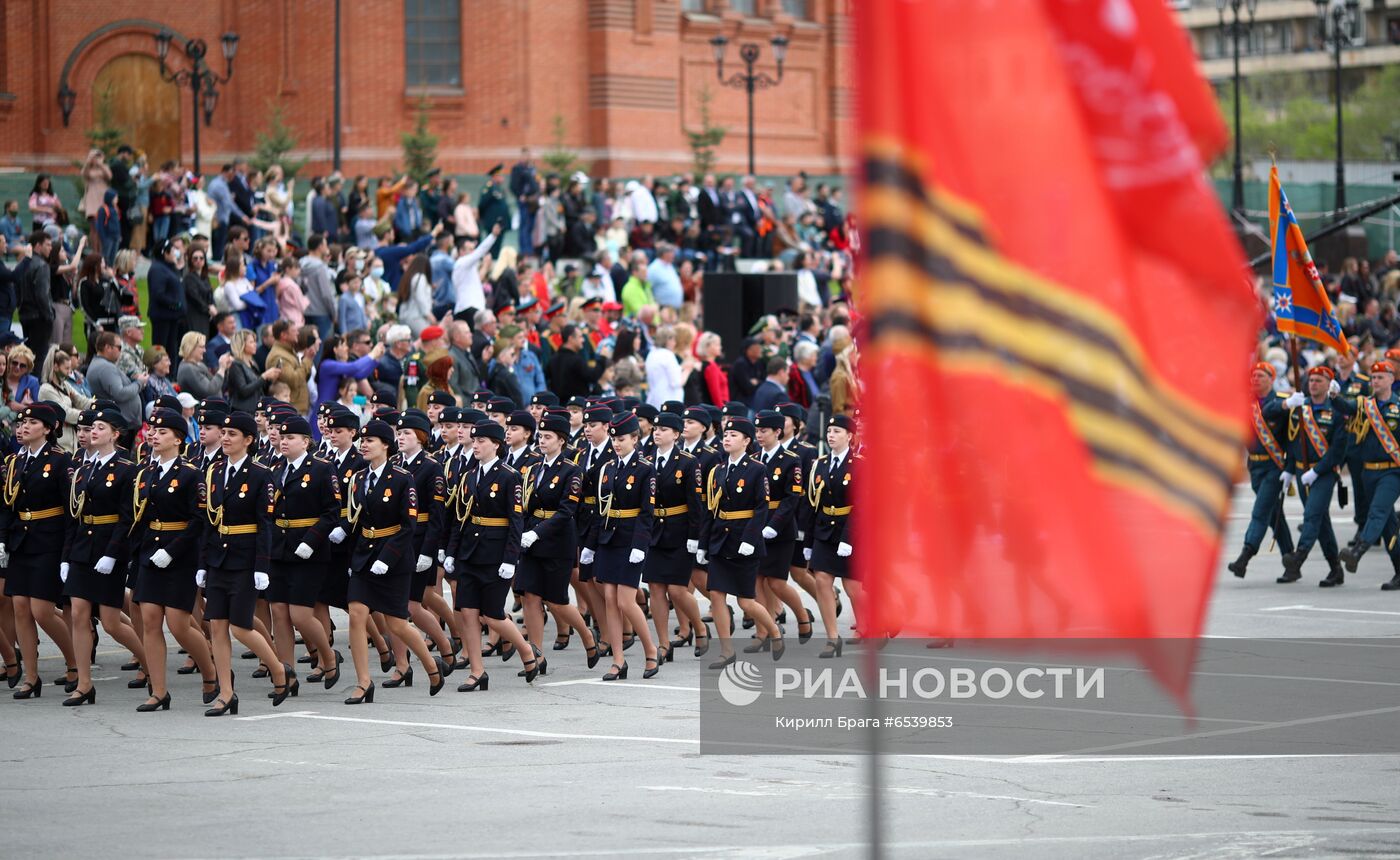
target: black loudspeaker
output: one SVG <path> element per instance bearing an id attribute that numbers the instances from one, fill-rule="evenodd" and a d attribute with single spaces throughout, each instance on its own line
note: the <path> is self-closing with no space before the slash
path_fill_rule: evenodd
<path id="1" fill-rule="evenodd" d="M 702 309 L 704 328 L 721 336 L 725 358 L 731 360 L 738 352 L 739 345 L 749 330 L 760 317 L 782 311 L 796 312 L 798 308 L 797 277 L 794 273 L 773 273 L 743 274 L 714 272 L 705 275 Z"/>

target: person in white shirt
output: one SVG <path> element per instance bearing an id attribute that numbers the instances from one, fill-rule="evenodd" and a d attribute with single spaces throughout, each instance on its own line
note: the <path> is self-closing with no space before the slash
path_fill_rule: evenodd
<path id="1" fill-rule="evenodd" d="M 653 347 L 648 354 L 645 365 L 648 388 L 647 403 L 659 408 L 668 401 L 680 401 L 684 399 L 684 385 L 690 371 L 683 371 L 679 359 L 673 351 L 675 332 L 671 326 L 663 326 L 653 334 Z"/>
<path id="2" fill-rule="evenodd" d="M 451 277 L 455 297 L 454 316 L 459 316 L 472 309 L 479 310 L 488 309 L 480 273 L 481 261 L 491 249 L 502 231 L 502 226 L 498 223 L 492 227 L 491 233 L 474 248 L 465 250 L 471 243 L 471 239 L 462 239 L 459 246 L 464 252 L 454 261 Z"/>

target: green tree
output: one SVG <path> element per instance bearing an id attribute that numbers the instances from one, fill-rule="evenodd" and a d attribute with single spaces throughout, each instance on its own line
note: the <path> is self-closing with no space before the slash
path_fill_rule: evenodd
<path id="1" fill-rule="evenodd" d="M 113 104 L 114 97 L 113 86 L 110 82 L 100 91 L 94 93 L 94 124 L 85 134 L 92 148 L 101 150 L 105 157 L 109 159 L 115 156 L 117 149 L 124 141 L 125 130 L 115 124 Z"/>
<path id="2" fill-rule="evenodd" d="M 700 127 L 699 131 L 686 131 L 689 146 L 693 154 L 693 162 L 697 180 L 713 170 L 716 160 L 715 152 L 727 133 L 727 128 L 713 124 L 710 110 L 713 94 L 708 86 L 703 86 L 697 94 Z"/>
<path id="3" fill-rule="evenodd" d="M 291 180 L 306 163 L 306 159 L 290 159 L 286 156 L 296 147 L 298 140 L 296 132 L 285 123 L 281 104 L 270 99 L 268 103 L 267 122 L 264 130 L 257 132 L 255 136 L 255 152 L 250 164 L 257 171 L 265 171 L 274 164 L 279 164 L 284 172 L 285 179 Z"/>
<path id="4" fill-rule="evenodd" d="M 439 139 L 429 131 L 428 105 L 426 98 L 419 100 L 415 121 L 415 126 L 413 132 L 403 132 L 400 136 L 404 154 L 404 173 L 420 184 L 427 182 L 428 174 L 435 166 L 437 156 L 436 147 Z"/>
<path id="5" fill-rule="evenodd" d="M 567 134 L 566 122 L 562 114 L 556 113 L 552 118 L 552 149 L 542 155 L 542 160 L 548 167 L 550 171 L 562 177 L 566 177 L 582 166 L 577 152 L 568 149 L 565 145 L 565 141 Z"/>

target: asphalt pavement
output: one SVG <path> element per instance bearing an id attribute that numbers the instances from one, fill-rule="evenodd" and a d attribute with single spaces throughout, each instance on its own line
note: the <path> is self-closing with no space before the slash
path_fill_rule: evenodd
<path id="1" fill-rule="evenodd" d="M 456 694 L 457 675 L 437 698 L 430 698 L 421 671 L 413 689 L 379 689 L 373 706 L 345 707 L 351 673 L 331 692 L 304 683 L 300 696 L 273 710 L 241 660 L 243 708 L 238 718 L 204 719 L 197 676 L 172 676 L 174 705 L 168 713 L 136 714 L 143 692 L 126 690 L 121 653 L 103 639 L 95 707 L 61 708 L 62 688 L 48 686 L 39 701 L 0 701 L 0 856 L 85 858 L 522 857 L 796 858 L 866 856 L 869 759 L 857 756 L 701 756 L 698 738 L 700 662 L 686 649 L 652 681 L 640 680 L 641 649 L 631 651 L 632 680 L 599 682 L 604 665 L 588 671 L 577 639 L 563 652 L 547 652 L 550 672 L 529 687 L 515 675 L 520 665 L 489 658 L 490 692 Z M 885 757 L 880 807 L 886 856 L 904 858 L 993 858 L 1400 857 L 1400 813 L 1395 798 L 1400 756 L 1176 756 Z M 1391 637 L 1400 632 L 1400 594 L 1377 591 L 1392 572 L 1384 554 L 1372 551 L 1342 589 L 1318 589 L 1325 567 L 1318 552 L 1299 583 L 1277 586 L 1278 553 L 1261 553 L 1243 581 L 1224 571 L 1243 533 L 1249 502 L 1247 487 L 1234 504 L 1206 634 L 1233 637 Z M 42 664 L 45 679 L 61 672 L 61 659 L 48 647 Z M 1334 511 L 1343 540 L 1351 534 L 1349 511 Z M 1301 509 L 1288 500 L 1295 525 Z"/>

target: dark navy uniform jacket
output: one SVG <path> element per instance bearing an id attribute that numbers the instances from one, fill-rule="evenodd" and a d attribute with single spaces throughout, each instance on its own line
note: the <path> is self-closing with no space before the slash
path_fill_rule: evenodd
<path id="1" fill-rule="evenodd" d="M 192 576 L 200 564 L 202 538 L 207 527 L 205 476 L 188 463 L 177 458 L 162 477 L 159 462 L 149 461 L 136 474 L 136 488 L 132 494 L 132 544 L 140 559 L 149 559 L 157 550 L 164 549 L 173 559 L 164 570 Z"/>
<path id="2" fill-rule="evenodd" d="M 72 461 L 69 454 L 51 443 L 45 443 L 36 456 L 30 459 L 26 449 L 7 458 L 3 471 L 5 504 L 0 505 L 0 540 L 12 556 L 23 547 L 36 554 L 61 552 L 68 527 Z"/>
<path id="3" fill-rule="evenodd" d="M 767 526 L 772 527 L 777 533 L 774 542 L 786 542 L 796 540 L 799 516 L 805 494 L 802 461 L 798 455 L 780 446 L 775 451 L 766 466 L 769 494 Z M 756 458 L 762 461 L 762 453 Z"/>
<path id="4" fill-rule="evenodd" d="M 698 540 L 703 522 L 705 508 L 700 460 L 677 445 L 670 450 L 663 467 L 658 458 L 652 460 L 656 478 L 654 513 L 651 546 L 666 549 L 682 548 L 690 540 Z"/>
<path id="5" fill-rule="evenodd" d="M 709 556 L 734 561 L 754 560 L 763 557 L 765 542 L 762 535 L 768 512 L 767 474 L 762 462 L 745 453 L 731 468 L 727 455 L 712 468 L 706 480 L 707 515 L 699 542 Z M 746 558 L 738 552 L 741 543 L 749 543 L 755 552 Z"/>
<path id="6" fill-rule="evenodd" d="M 602 465 L 597 493 L 597 543 L 590 546 L 624 546 L 645 551 L 650 547 L 654 515 L 655 479 L 652 465 L 635 449 L 624 462 L 616 458 Z"/>
<path id="7" fill-rule="evenodd" d="M 543 461 L 528 467 L 522 474 L 522 496 L 524 515 L 524 531 L 534 531 L 538 539 L 525 554 L 539 558 L 574 558 L 578 549 L 578 537 L 575 516 L 581 500 L 583 470 L 561 453 L 552 464 L 546 465 Z"/>
<path id="8" fill-rule="evenodd" d="M 297 561 L 296 548 L 304 542 L 316 553 L 326 546 L 328 536 L 340 523 L 343 505 L 340 484 L 331 464 L 308 453 L 298 467 L 287 474 L 285 466 L 273 474 L 274 490 L 271 558 L 284 561 Z"/>
<path id="9" fill-rule="evenodd" d="M 101 557 L 112 557 L 120 566 L 128 557 L 128 538 L 132 525 L 131 501 L 135 478 L 139 469 L 129 460 L 116 453 L 99 467 L 91 460 L 79 467 L 74 476 L 68 533 L 63 547 L 63 560 L 92 567 Z"/>
<path id="10" fill-rule="evenodd" d="M 454 515 L 457 521 L 452 531 L 447 553 L 456 559 L 459 576 L 461 564 L 498 567 L 501 563 L 516 564 L 520 553 L 520 536 L 523 530 L 523 512 L 521 475 L 498 458 L 484 475 L 479 467 L 465 475 L 457 493 Z"/>
<path id="11" fill-rule="evenodd" d="M 446 486 L 441 464 L 423 449 L 409 462 L 400 454 L 396 465 L 413 475 L 419 505 L 416 517 L 415 544 L 416 555 L 427 555 L 435 564 L 439 549 L 445 548 L 447 539 Z"/>
<path id="12" fill-rule="evenodd" d="M 372 489 L 368 485 L 372 471 L 367 465 L 352 477 L 351 500 L 352 515 L 356 515 L 350 564 L 355 575 L 372 575 L 370 569 L 375 561 L 383 561 L 389 568 L 388 574 L 411 574 L 416 566 L 415 533 L 417 524 L 418 504 L 415 482 L 408 472 L 387 462 Z"/>
<path id="13" fill-rule="evenodd" d="M 848 543 L 847 528 L 851 511 L 853 463 L 861 458 L 849 448 L 833 471 L 831 454 L 823 455 L 814 464 L 808 480 L 807 496 L 813 527 L 808 533 L 803 546 L 811 547 L 817 538 L 828 544 Z"/>
<path id="14" fill-rule="evenodd" d="M 271 471 L 253 461 L 252 455 L 246 455 L 230 479 L 227 462 L 219 464 L 206 474 L 208 527 L 205 531 L 200 556 L 201 569 L 268 572 L 271 558 L 273 525 L 272 509 L 275 491 Z"/>

